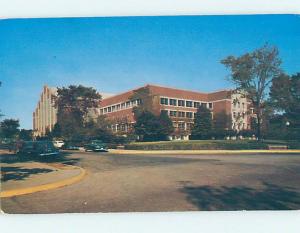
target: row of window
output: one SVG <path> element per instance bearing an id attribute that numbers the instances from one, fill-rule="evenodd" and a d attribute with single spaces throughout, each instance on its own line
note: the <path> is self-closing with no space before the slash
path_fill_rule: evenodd
<path id="1" fill-rule="evenodd" d="M 213 108 L 213 104 L 211 103 L 203 103 L 195 101 L 184 100 L 180 100 L 169 98 L 171 99 L 167 98 L 162 97 L 161 99 L 160 97 L 160 103 L 163 105 L 177 106 L 186 107 L 190 107 L 199 108 L 200 106 L 201 105 L 207 107 L 211 109 Z"/>
<path id="2" fill-rule="evenodd" d="M 177 122 L 178 123 L 174 122 L 173 125 L 174 127 L 179 129 L 182 130 L 191 130 L 193 127 L 193 123 Z"/>
<path id="3" fill-rule="evenodd" d="M 240 113 L 242 112 L 235 113 L 237 112 L 233 112 L 233 117 L 236 118 L 242 118 L 240 117 L 245 118 L 246 115 L 245 112 Z"/>
<path id="4" fill-rule="evenodd" d="M 236 108 L 240 108 L 241 106 L 240 102 L 238 102 L 234 101 L 233 104 L 235 108 L 238 107 Z M 242 103 L 242 110 L 243 109 L 245 109 L 245 103 Z"/>
<path id="5" fill-rule="evenodd" d="M 162 110 L 160 111 L 165 112 L 171 117 L 178 117 L 185 118 L 183 117 L 189 118 L 193 118 L 193 117 L 195 118 L 196 113 L 190 112 L 177 111 L 169 110 L 171 111 L 166 110 Z"/>
<path id="6" fill-rule="evenodd" d="M 100 109 L 100 114 L 102 115 L 108 113 L 117 111 L 133 107 L 141 104 L 141 100 L 140 99 L 136 99 L 138 100 L 129 101 L 118 104 L 103 108 Z"/>

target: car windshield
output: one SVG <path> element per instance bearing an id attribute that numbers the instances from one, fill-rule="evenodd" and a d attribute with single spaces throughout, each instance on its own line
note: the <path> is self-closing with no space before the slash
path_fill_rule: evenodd
<path id="1" fill-rule="evenodd" d="M 91 141 L 91 144 L 96 145 L 97 145 L 101 144 L 102 146 L 103 142 L 99 140 L 95 140 Z"/>
<path id="2" fill-rule="evenodd" d="M 40 141 L 36 142 L 37 147 L 40 148 L 55 149 L 55 148 L 52 142 L 48 141 Z"/>
<path id="3" fill-rule="evenodd" d="M 24 143 L 23 141 L 22 148 L 33 148 L 34 144 L 34 142 L 30 141 L 25 141 Z"/>

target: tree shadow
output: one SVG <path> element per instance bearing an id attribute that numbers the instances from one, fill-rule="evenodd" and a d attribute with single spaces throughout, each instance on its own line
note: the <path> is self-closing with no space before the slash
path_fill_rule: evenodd
<path id="1" fill-rule="evenodd" d="M 238 186 L 232 187 L 222 186 L 219 188 L 208 186 L 185 186 L 181 191 L 187 194 L 187 200 L 191 203 L 198 207 L 199 210 L 262 210 L 283 210 L 300 209 L 300 193 L 293 190 L 293 188 L 271 184 L 264 182 L 264 187 L 261 189 L 256 189 L 244 186 Z"/>
<path id="2" fill-rule="evenodd" d="M 74 165 L 81 159 L 77 158 L 72 158 L 69 156 L 73 153 L 67 152 L 60 152 L 59 155 L 51 156 L 37 156 L 21 154 L 22 155 L 10 154 L 4 154 L 0 156 L 0 163 L 12 164 L 16 163 L 31 162 L 52 163 L 61 163 L 69 165 Z"/>
<path id="3" fill-rule="evenodd" d="M 23 180 L 30 176 L 35 174 L 46 173 L 53 171 L 52 169 L 40 168 L 34 168 L 30 169 L 18 167 L 2 167 L 1 170 L 1 182 L 9 181 L 14 180 Z"/>

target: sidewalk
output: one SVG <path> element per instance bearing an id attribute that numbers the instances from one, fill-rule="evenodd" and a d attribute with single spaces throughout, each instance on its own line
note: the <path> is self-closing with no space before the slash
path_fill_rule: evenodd
<path id="1" fill-rule="evenodd" d="M 109 152 L 113 154 L 150 154 L 148 155 L 155 154 L 157 155 L 162 154 L 171 154 L 192 155 L 200 155 L 207 154 L 205 155 L 212 154 L 218 154 L 222 155 L 222 154 L 226 155 L 235 154 L 300 154 L 300 150 L 293 150 L 289 149 L 285 150 L 135 150 L 115 149 L 109 149 Z"/>
<path id="2" fill-rule="evenodd" d="M 81 168 L 73 166 L 64 165 L 60 163 L 53 163 L 49 164 L 36 162 L 19 162 L 15 163 L 0 163 L 1 173 L 1 184 L 0 188 L 1 190 L 0 197 L 7 197 L 25 194 L 57 188 L 72 184 L 76 182 L 81 180 L 85 174 L 85 171 Z"/>

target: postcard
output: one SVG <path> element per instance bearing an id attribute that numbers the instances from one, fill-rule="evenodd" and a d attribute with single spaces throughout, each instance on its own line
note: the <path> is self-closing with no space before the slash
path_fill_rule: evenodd
<path id="1" fill-rule="evenodd" d="M 300 43 L 300 15 L 240 15 L 196 16 L 105 17 L 9 19 L 0 21 L 0 125 L 1 211 L 11 214 L 141 212 L 261 210 L 300 210 Z"/>

